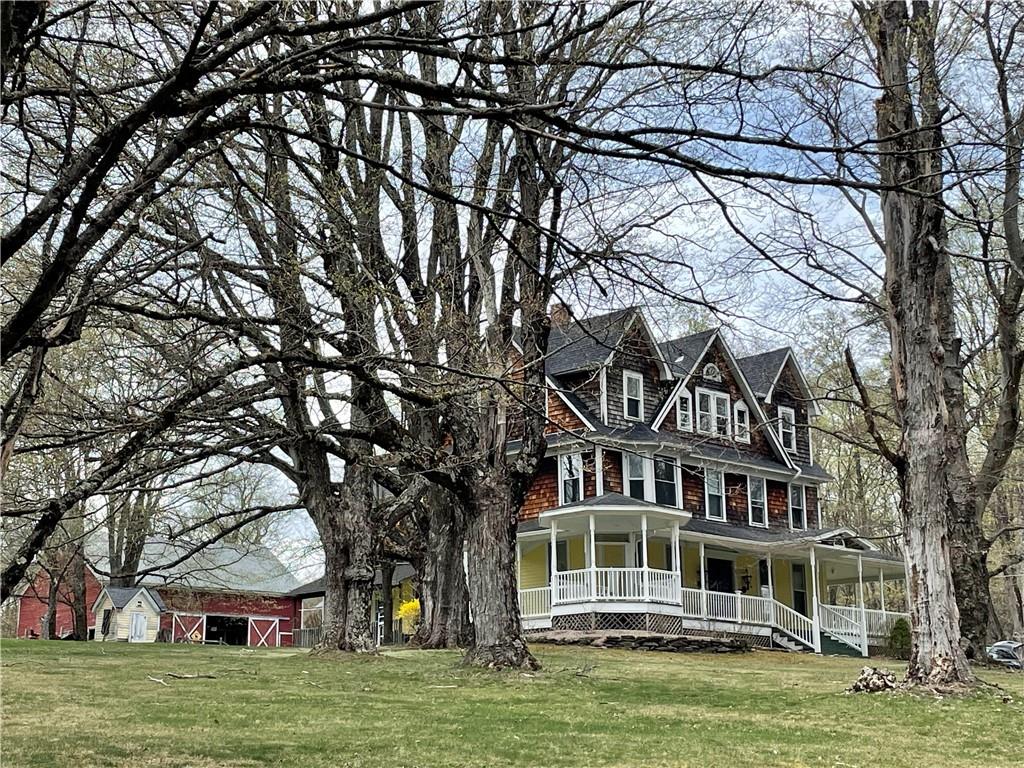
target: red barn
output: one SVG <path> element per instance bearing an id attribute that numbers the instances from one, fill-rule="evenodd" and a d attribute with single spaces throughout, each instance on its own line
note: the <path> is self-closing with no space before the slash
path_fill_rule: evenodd
<path id="1" fill-rule="evenodd" d="M 140 642 L 199 642 L 257 646 L 291 646 L 296 602 L 289 594 L 299 582 L 271 552 L 260 546 L 217 543 L 188 558 L 189 544 L 155 540 L 147 543 L 139 568 L 142 575 L 133 587 L 109 587 L 101 573 L 107 570 L 105 554 L 90 552 L 95 571 L 88 569 L 86 596 L 90 636 L 97 640 Z M 42 570 L 20 597 L 18 633 L 21 637 L 41 635 L 41 622 L 46 619 L 49 582 Z M 66 593 L 57 610 L 57 637 L 71 626 L 71 597 Z"/>

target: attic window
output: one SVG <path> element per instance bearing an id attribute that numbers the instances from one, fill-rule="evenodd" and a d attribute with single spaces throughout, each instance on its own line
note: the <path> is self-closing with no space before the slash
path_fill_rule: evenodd
<path id="1" fill-rule="evenodd" d="M 709 363 L 703 367 L 702 377 L 707 380 L 718 382 L 721 382 L 721 373 L 717 365 L 713 363 Z"/>
<path id="2" fill-rule="evenodd" d="M 796 452 L 796 430 L 795 423 L 796 421 L 794 408 L 778 406 L 778 422 L 779 436 L 785 451 Z"/>
<path id="3" fill-rule="evenodd" d="M 641 374 L 631 371 L 623 371 L 623 414 L 625 419 L 640 421 L 644 419 L 644 402 L 643 379 Z"/>
<path id="4" fill-rule="evenodd" d="M 749 411 L 744 402 L 740 401 L 735 404 L 734 411 L 735 439 L 739 442 L 750 443 L 750 434 Z"/>
<path id="5" fill-rule="evenodd" d="M 692 418 L 691 399 L 689 393 L 685 392 L 678 397 L 677 406 L 677 428 L 684 431 L 692 431 Z"/>

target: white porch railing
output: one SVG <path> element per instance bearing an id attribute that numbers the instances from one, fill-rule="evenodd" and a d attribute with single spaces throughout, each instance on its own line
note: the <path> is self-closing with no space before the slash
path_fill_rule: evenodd
<path id="1" fill-rule="evenodd" d="M 554 602 L 558 603 L 583 601 L 591 599 L 590 569 L 581 569 L 572 571 L 558 572 L 556 576 Z"/>
<path id="2" fill-rule="evenodd" d="M 880 641 L 873 644 L 883 645 L 888 643 L 893 626 L 899 618 L 909 622 L 909 614 L 905 613 L 869 609 L 865 609 L 865 615 L 867 622 L 867 636 L 874 641 Z"/>
<path id="3" fill-rule="evenodd" d="M 643 568 L 595 568 L 596 588 L 596 598 L 604 600 L 643 600 Z M 592 599 L 588 592 L 587 599 Z"/>
<path id="4" fill-rule="evenodd" d="M 773 601 L 773 626 L 777 628 L 811 648 L 815 648 L 814 627 L 812 620 L 800 613 L 777 601 Z"/>
<path id="5" fill-rule="evenodd" d="M 546 616 L 550 613 L 551 605 L 551 590 L 548 586 L 519 590 L 520 614 L 525 618 L 532 618 L 540 616 Z"/>
<path id="6" fill-rule="evenodd" d="M 772 600 L 768 598 L 740 594 L 739 599 L 739 622 L 748 623 L 771 626 L 772 622 Z"/>
<path id="7" fill-rule="evenodd" d="M 674 604 L 678 604 L 680 600 L 679 592 L 680 588 L 679 573 L 672 571 L 666 571 L 654 569 L 648 569 L 648 583 L 649 599 L 653 601 Z"/>
<path id="8" fill-rule="evenodd" d="M 862 626 L 860 619 L 860 608 L 823 604 L 819 604 L 819 619 L 822 630 L 838 640 L 859 651 L 864 652 Z"/>

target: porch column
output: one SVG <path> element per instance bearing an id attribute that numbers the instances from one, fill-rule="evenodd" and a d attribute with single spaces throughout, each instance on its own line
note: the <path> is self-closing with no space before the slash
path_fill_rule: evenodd
<path id="1" fill-rule="evenodd" d="M 644 513 L 641 517 L 641 548 L 642 588 L 642 596 L 644 600 L 649 600 L 648 563 L 648 555 L 647 551 L 648 539 L 647 516 Z"/>
<path id="2" fill-rule="evenodd" d="M 603 454 L 603 448 L 600 446 L 595 446 L 595 477 L 596 495 L 600 496 L 604 494 Z"/>
<path id="3" fill-rule="evenodd" d="M 810 548 L 810 568 L 812 584 L 812 627 L 814 651 L 817 653 L 821 653 L 820 629 L 818 613 L 818 605 L 819 601 L 818 590 L 818 580 L 816 554 L 813 543 Z"/>
<path id="4" fill-rule="evenodd" d="M 681 604 L 682 572 L 682 566 L 679 548 L 679 525 L 678 521 L 674 521 L 672 526 L 671 537 L 672 559 L 671 569 L 675 572 L 677 581 L 674 592 L 675 602 Z"/>
<path id="5" fill-rule="evenodd" d="M 767 564 L 768 584 L 769 610 L 770 624 L 775 625 L 774 590 L 773 562 L 771 552 L 768 552 L 766 560 Z"/>
<path id="6" fill-rule="evenodd" d="M 864 602 L 864 595 L 863 572 L 862 556 L 859 553 L 857 558 L 858 580 L 858 601 L 860 616 L 860 632 L 861 636 L 860 640 L 862 656 L 866 657 L 868 654 L 867 635 L 866 612 Z"/>
<path id="7" fill-rule="evenodd" d="M 590 584 L 591 598 L 596 600 L 597 594 L 596 557 L 596 531 L 595 517 L 592 513 L 589 517 L 589 552 Z"/>
<path id="8" fill-rule="evenodd" d="M 550 531 L 550 569 L 551 579 L 550 577 L 551 600 L 552 606 L 558 602 L 557 567 L 557 522 L 552 519 Z"/>
<path id="9" fill-rule="evenodd" d="M 701 598 L 701 609 L 702 617 L 706 619 L 708 615 L 708 604 L 706 582 L 705 557 L 705 545 L 703 539 L 699 543 L 699 567 Z"/>
<path id="10" fill-rule="evenodd" d="M 521 544 L 517 538 L 516 545 L 516 579 L 517 589 L 521 591 L 521 559 L 522 555 L 521 548 Z"/>
<path id="11" fill-rule="evenodd" d="M 884 570 L 880 565 L 879 570 L 879 585 L 880 607 L 884 618 L 886 611 L 886 606 L 884 588 Z"/>

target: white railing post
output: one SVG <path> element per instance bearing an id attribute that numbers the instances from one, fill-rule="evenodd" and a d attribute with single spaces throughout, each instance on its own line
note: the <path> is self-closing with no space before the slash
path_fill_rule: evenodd
<path id="1" fill-rule="evenodd" d="M 868 657 L 867 626 L 866 612 L 864 601 L 863 568 L 862 557 L 859 553 L 857 557 L 858 579 L 858 597 L 860 616 L 860 638 L 861 652 L 863 657 Z"/>
<path id="2" fill-rule="evenodd" d="M 649 582 L 647 542 L 648 537 L 647 518 L 646 514 L 641 515 L 641 556 L 642 578 L 642 597 L 645 601 L 649 600 Z"/>
<path id="3" fill-rule="evenodd" d="M 590 569 L 590 592 L 592 601 L 597 599 L 596 551 L 595 517 L 592 513 L 589 517 L 589 541 L 590 561 L 589 565 Z"/>
<path id="4" fill-rule="evenodd" d="M 682 606 L 682 571 L 681 558 L 679 548 L 679 524 L 677 520 L 673 522 L 671 539 L 672 541 L 672 568 L 675 582 L 673 596 L 675 602 Z"/>
<path id="5" fill-rule="evenodd" d="M 884 585 L 884 569 L 880 565 L 879 570 L 879 585 L 880 607 L 883 617 L 883 622 L 884 622 L 886 611 L 886 607 Z"/>
<path id="6" fill-rule="evenodd" d="M 703 541 L 699 541 L 699 568 L 701 599 L 701 614 L 704 619 L 708 619 L 708 598 L 706 586 L 705 555 L 705 546 Z"/>
<path id="7" fill-rule="evenodd" d="M 742 593 L 739 589 L 735 591 L 736 599 L 736 617 L 737 623 L 743 623 L 742 606 Z"/>
<path id="8" fill-rule="evenodd" d="M 550 570 L 551 576 L 550 580 L 552 592 L 551 601 L 553 605 L 559 602 L 558 585 L 557 552 L 557 523 L 552 519 L 550 531 Z"/>
<path id="9" fill-rule="evenodd" d="M 812 631 L 813 635 L 812 640 L 815 653 L 821 653 L 821 648 L 819 614 L 818 606 L 819 605 L 817 567 L 816 556 L 814 544 L 811 544 L 810 551 L 810 567 L 812 583 Z"/>

